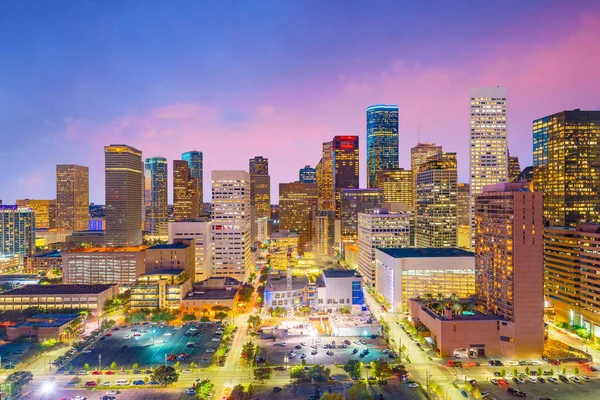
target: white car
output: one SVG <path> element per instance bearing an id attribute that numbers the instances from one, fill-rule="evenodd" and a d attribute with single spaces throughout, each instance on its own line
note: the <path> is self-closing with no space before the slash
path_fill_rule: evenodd
<path id="1" fill-rule="evenodd" d="M 199 330 L 195 327 L 191 327 L 190 326 L 189 331 L 196 331 Z"/>
<path id="2" fill-rule="evenodd" d="M 481 392 L 481 397 L 484 398 L 488 396 L 489 396 L 490 393 L 485 391 L 483 392 Z"/>
<path id="3" fill-rule="evenodd" d="M 216 342 L 220 342 L 221 339 L 217 337 L 216 338 L 212 338 L 211 341 Z"/>
<path id="4" fill-rule="evenodd" d="M 531 363 L 531 365 L 537 365 L 535 366 L 540 365 L 542 364 L 541 362 L 536 360 L 532 360 Z"/>
<path id="5" fill-rule="evenodd" d="M 90 353 L 91 353 L 91 349 L 85 349 L 87 350 L 83 350 L 82 353 L 87 353 L 85 354 Z"/>
<path id="6" fill-rule="evenodd" d="M 537 379 L 534 377 L 530 377 L 528 378 L 527 378 L 529 382 L 533 383 L 537 383 Z"/>
<path id="7" fill-rule="evenodd" d="M 71 400 L 86 400 L 86 398 L 82 396 L 74 396 L 76 397 L 72 397 Z"/>
<path id="8" fill-rule="evenodd" d="M 289 358 L 293 358 L 297 356 L 297 353 L 292 351 L 292 353 L 291 351 L 288 355 Z"/>
<path id="9" fill-rule="evenodd" d="M 589 377 L 582 375 L 578 377 L 580 378 L 579 379 L 583 380 L 584 381 L 589 381 Z"/>
<path id="10" fill-rule="evenodd" d="M 415 382 L 411 383 L 409 383 L 408 386 L 410 388 L 415 388 L 419 387 L 419 384 Z"/>
<path id="11" fill-rule="evenodd" d="M 171 336 L 174 334 L 171 332 L 166 332 L 165 331 L 164 336 Z"/>
<path id="12" fill-rule="evenodd" d="M 185 369 L 181 371 L 183 372 L 181 373 L 189 373 L 193 372 L 189 369 Z"/>
<path id="13" fill-rule="evenodd" d="M 111 386 L 111 383 L 109 381 L 105 381 L 100 385 L 105 386 Z"/>
<path id="14" fill-rule="evenodd" d="M 519 362 L 517 361 L 508 361 L 507 365 L 512 366 L 518 366 L 519 364 Z"/>
<path id="15" fill-rule="evenodd" d="M 207 351 L 204 352 L 209 353 L 214 353 L 217 351 L 214 349 L 209 349 L 211 348 L 205 350 Z"/>
<path id="16" fill-rule="evenodd" d="M 548 377 L 547 379 L 549 379 L 547 380 L 553 383 L 558 383 L 558 380 L 556 378 L 552 377 Z"/>
<path id="17" fill-rule="evenodd" d="M 106 395 L 117 395 L 117 391 L 114 391 L 110 390 L 112 391 L 108 391 L 107 390 Z"/>

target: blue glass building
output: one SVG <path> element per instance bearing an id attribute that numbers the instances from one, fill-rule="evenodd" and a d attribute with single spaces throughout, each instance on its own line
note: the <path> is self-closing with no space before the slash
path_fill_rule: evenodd
<path id="1" fill-rule="evenodd" d="M 203 204 L 203 153 L 195 150 L 184 153 L 182 153 L 181 158 L 182 160 L 187 162 L 190 170 L 190 175 L 196 179 L 198 200 L 198 212 L 202 214 Z"/>
<path id="2" fill-rule="evenodd" d="M 382 104 L 368 107 L 366 112 L 367 130 L 367 184 L 368 188 L 375 188 L 377 172 L 390 169 L 395 169 L 399 168 L 399 135 L 398 120 L 399 114 L 397 105 L 388 105 Z"/>
<path id="3" fill-rule="evenodd" d="M 154 236 L 162 236 L 167 235 L 168 209 L 168 188 L 167 184 L 168 180 L 167 159 L 162 157 L 153 157 L 145 160 L 144 172 L 145 182 L 144 186 L 145 192 L 144 198 L 145 206 L 145 213 L 144 230 Z"/>

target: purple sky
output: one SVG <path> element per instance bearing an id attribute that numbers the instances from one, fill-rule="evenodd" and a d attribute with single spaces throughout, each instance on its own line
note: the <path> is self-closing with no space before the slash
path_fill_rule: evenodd
<path id="1" fill-rule="evenodd" d="M 210 171 L 214 169 L 248 169 L 248 158 L 259 155 L 269 158 L 273 189 L 272 202 L 277 202 L 277 183 L 297 180 L 299 168 L 319 162 L 321 143 L 343 133 L 361 136 L 361 183 L 365 185 L 365 107 L 375 103 L 397 103 L 400 110 L 400 166 L 410 167 L 409 149 L 417 143 L 417 128 L 420 124 L 421 141 L 434 141 L 459 154 L 459 180 L 468 182 L 469 112 L 469 86 L 499 85 L 508 87 L 508 124 L 510 153 L 519 156 L 522 167 L 531 164 L 531 120 L 566 109 L 600 109 L 600 3 L 591 1 L 560 2 L 536 0 L 496 2 L 493 6 L 471 2 L 329 1 L 143 1 L 59 2 L 7 2 L 0 14 L 0 78 L 0 168 L 0 199 L 9 205 L 19 198 L 55 198 L 55 164 L 74 163 L 90 166 L 90 201 L 104 204 L 103 145 L 121 142 L 142 149 L 144 157 L 167 156 L 171 175 L 172 161 L 188 150 L 203 150 L 205 162 L 205 201 L 210 201 Z"/>

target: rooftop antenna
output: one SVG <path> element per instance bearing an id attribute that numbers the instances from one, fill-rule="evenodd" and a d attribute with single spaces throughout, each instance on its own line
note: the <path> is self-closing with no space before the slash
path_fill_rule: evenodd
<path id="1" fill-rule="evenodd" d="M 420 125 L 418 125 L 418 144 L 420 144 Z"/>

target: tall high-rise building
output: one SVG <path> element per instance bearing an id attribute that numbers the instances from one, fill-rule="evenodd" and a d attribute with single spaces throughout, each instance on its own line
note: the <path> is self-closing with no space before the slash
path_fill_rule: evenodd
<path id="1" fill-rule="evenodd" d="M 198 202 L 197 198 L 198 194 L 197 187 L 197 181 L 191 174 L 188 162 L 183 160 L 173 160 L 173 214 L 175 222 L 196 217 L 198 214 Z"/>
<path id="2" fill-rule="evenodd" d="M 508 181 L 507 117 L 506 87 L 471 87 L 470 92 L 470 180 L 471 202 L 471 241 L 473 245 L 474 207 L 476 196 L 482 192 L 484 186 Z"/>
<path id="3" fill-rule="evenodd" d="M 572 111 L 565 111 L 535 120 L 533 124 L 533 147 L 534 187 L 544 195 L 544 218 L 553 226 L 567 226 L 574 227 L 579 223 L 600 221 L 600 111 L 582 111 L 577 109 Z"/>
<path id="4" fill-rule="evenodd" d="M 299 182 L 304 183 L 316 183 L 316 168 L 313 168 L 309 166 L 311 165 L 306 165 L 305 167 L 300 169 L 299 172 Z"/>
<path id="5" fill-rule="evenodd" d="M 190 174 L 195 180 L 196 185 L 197 209 L 197 215 L 194 215 L 194 217 L 202 214 L 203 210 L 203 203 L 204 199 L 203 194 L 203 153 L 195 150 L 184 153 L 182 153 L 181 158 L 182 160 L 187 162 L 190 170 Z"/>
<path id="6" fill-rule="evenodd" d="M 317 200 L 318 192 L 317 185 L 307 183 L 294 182 L 290 183 L 279 183 L 279 217 L 280 221 L 279 230 L 287 230 L 297 232 L 299 239 L 299 246 L 298 253 L 303 254 L 306 250 L 310 251 L 309 245 L 312 239 L 312 231 L 313 215 L 317 207 Z"/>
<path id="7" fill-rule="evenodd" d="M 467 250 L 471 249 L 471 237 L 470 233 L 471 229 L 470 222 L 470 185 L 467 183 L 459 183 L 457 193 L 457 239 L 458 247 Z"/>
<path id="8" fill-rule="evenodd" d="M 510 156 L 510 152 L 508 150 L 508 182 L 518 182 L 518 177 L 521 171 L 518 157 L 514 156 Z"/>
<path id="9" fill-rule="evenodd" d="M 168 232 L 167 222 L 168 220 L 168 170 L 167 159 L 162 157 L 153 157 L 145 159 L 145 211 L 144 230 L 154 236 L 166 236 Z"/>
<path id="10" fill-rule="evenodd" d="M 89 215 L 89 167 L 70 164 L 71 165 L 57 165 L 56 170 L 56 185 L 57 189 L 56 210 L 56 222 L 58 228 L 76 231 L 87 230 Z"/>
<path id="11" fill-rule="evenodd" d="M 195 246 L 195 282 L 200 282 L 211 277 L 212 272 L 210 267 L 212 258 L 213 248 L 211 237 L 211 228 L 212 222 L 207 215 L 188 220 L 168 223 L 168 241 L 170 244 L 174 243 L 178 240 L 186 239 L 190 239 L 194 240 Z"/>
<path id="12" fill-rule="evenodd" d="M 35 236 L 34 232 L 35 226 L 35 220 L 34 211 L 30 208 L 13 205 L 0 205 L 0 255 L 19 255 L 21 259 L 21 265 L 25 256 L 32 256 L 35 252 Z"/>
<path id="13" fill-rule="evenodd" d="M 335 198 L 335 205 L 336 217 L 339 218 L 341 209 L 341 197 L 342 189 L 355 189 L 359 188 L 359 140 L 358 136 L 335 136 L 333 140 L 333 186 Z"/>
<path id="14" fill-rule="evenodd" d="M 407 213 L 392 213 L 385 209 L 376 209 L 369 213 L 358 213 L 358 270 L 365 280 L 365 284 L 369 286 L 375 286 L 376 280 L 376 271 L 375 252 L 376 248 L 399 248 L 410 247 L 410 215 Z"/>
<path id="15" fill-rule="evenodd" d="M 216 170 L 211 172 L 212 184 L 212 224 L 211 228 L 213 249 L 211 263 L 212 267 L 211 276 L 223 277 L 229 276 L 243 281 L 252 263 L 250 242 L 251 228 L 250 195 L 250 174 L 245 171 L 222 171 Z"/>
<path id="16" fill-rule="evenodd" d="M 427 162 L 431 157 L 438 156 L 442 155 L 442 146 L 435 145 L 435 143 L 418 143 L 416 147 L 411 148 L 411 168 L 413 175 L 413 190 L 415 194 L 415 203 L 412 205 L 416 206 L 416 178 L 421 166 Z"/>
<path id="17" fill-rule="evenodd" d="M 456 153 L 444 153 L 431 159 L 420 167 L 417 176 L 415 232 L 415 241 L 416 247 L 426 248 L 457 247 L 457 174 Z"/>
<path id="18" fill-rule="evenodd" d="M 398 105 L 389 105 L 381 104 L 368 107 L 366 111 L 367 153 L 367 188 L 376 188 L 376 178 L 379 171 L 399 168 L 399 135 L 398 120 L 399 116 Z"/>
<path id="19" fill-rule="evenodd" d="M 479 305 L 486 311 L 506 320 L 498 325 L 502 352 L 506 358 L 537 358 L 542 354 L 544 346 L 543 293 L 543 237 L 542 194 L 528 191 L 523 183 L 499 183 L 484 188 L 482 193 L 476 196 L 475 214 L 476 283 Z"/>
<path id="20" fill-rule="evenodd" d="M 376 187 L 383 189 L 385 202 L 398 203 L 403 203 L 410 207 L 414 207 L 413 171 L 400 168 L 377 172 Z"/>
<path id="21" fill-rule="evenodd" d="M 333 141 L 322 143 L 322 157 L 317 167 L 317 180 L 319 196 L 319 210 L 329 211 L 335 209 L 334 179 L 333 158 Z"/>
<path id="22" fill-rule="evenodd" d="M 352 244 L 356 245 L 358 240 L 358 213 L 370 213 L 382 207 L 384 200 L 384 194 L 383 189 L 375 188 L 370 189 L 342 189 L 341 204 L 341 239 L 344 244 Z"/>
<path id="23" fill-rule="evenodd" d="M 105 220 L 106 224 L 105 239 L 105 245 L 110 247 L 139 246 L 142 242 L 142 223 L 144 200 L 144 180 L 142 152 L 132 147 L 120 144 L 116 145 L 105 146 Z"/>
<path id="24" fill-rule="evenodd" d="M 52 229 L 56 228 L 56 200 L 39 200 L 25 199 L 23 200 L 16 200 L 16 205 L 20 207 L 30 208 L 34 211 L 35 219 L 35 225 L 36 229 Z"/>
<path id="25" fill-rule="evenodd" d="M 268 168 L 268 159 L 258 156 L 249 160 L 250 184 L 251 208 L 251 240 L 253 244 L 258 240 L 258 220 L 264 218 L 270 218 L 270 178 Z"/>
<path id="26" fill-rule="evenodd" d="M 334 241 L 335 211 L 316 211 L 313 220 L 313 252 L 318 256 L 329 256 L 334 254 L 333 249 Z"/>

